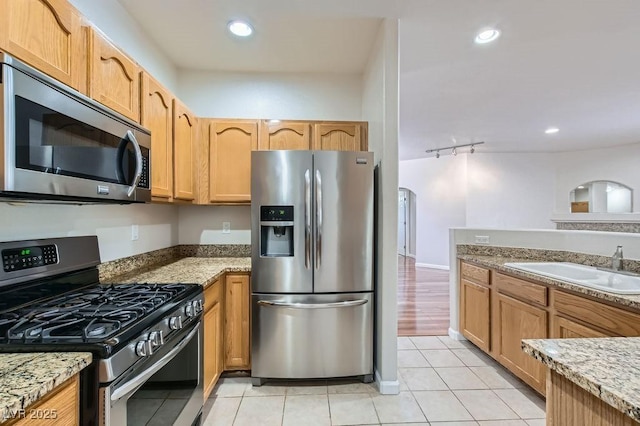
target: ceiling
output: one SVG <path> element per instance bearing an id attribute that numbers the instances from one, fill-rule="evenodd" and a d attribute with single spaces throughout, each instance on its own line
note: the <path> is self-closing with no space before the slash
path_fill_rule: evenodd
<path id="1" fill-rule="evenodd" d="M 426 157 L 424 150 L 485 140 L 477 152 L 533 152 L 566 151 L 629 144 L 640 141 L 640 0 L 322 0 L 119 0 L 179 68 L 234 71 L 278 72 L 363 73 L 381 17 L 399 18 L 400 44 L 400 159 Z M 255 25 L 256 36 L 248 40 L 234 40 L 225 31 L 227 20 L 246 17 Z M 477 31 L 486 26 L 496 26 L 503 35 L 491 45 L 475 45 L 472 40 Z M 543 131 L 551 125 L 561 129 L 556 135 L 546 135 Z"/>

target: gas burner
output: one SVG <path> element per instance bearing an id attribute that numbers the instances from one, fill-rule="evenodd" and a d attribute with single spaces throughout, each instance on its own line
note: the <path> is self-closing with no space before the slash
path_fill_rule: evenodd
<path id="1" fill-rule="evenodd" d="M 94 286 L 80 291 L 76 291 L 48 300 L 37 306 L 23 307 L 11 312 L 0 314 L 0 342 L 18 343 L 23 342 L 49 343 L 70 342 L 100 342 L 106 340 L 139 321 L 177 297 L 188 289 L 188 285 L 131 284 L 125 285 Z"/>

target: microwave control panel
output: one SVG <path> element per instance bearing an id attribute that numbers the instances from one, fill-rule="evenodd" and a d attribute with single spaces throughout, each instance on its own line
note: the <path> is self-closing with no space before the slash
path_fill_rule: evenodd
<path id="1" fill-rule="evenodd" d="M 2 250 L 1 255 L 2 256 L 3 268 L 5 272 L 11 272 L 58 263 L 58 254 L 56 245 L 45 245 L 39 246 L 22 247 Z"/>

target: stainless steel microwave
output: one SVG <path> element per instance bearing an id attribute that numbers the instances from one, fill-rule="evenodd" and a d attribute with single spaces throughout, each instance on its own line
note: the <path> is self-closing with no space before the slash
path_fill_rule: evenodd
<path id="1" fill-rule="evenodd" d="M 3 105 L 2 126 L 0 173 L 0 199 L 45 202 L 93 203 L 100 202 L 126 203 L 151 201 L 150 180 L 150 158 L 151 138 L 148 130 L 8 55 L 2 55 L 0 85 Z"/>

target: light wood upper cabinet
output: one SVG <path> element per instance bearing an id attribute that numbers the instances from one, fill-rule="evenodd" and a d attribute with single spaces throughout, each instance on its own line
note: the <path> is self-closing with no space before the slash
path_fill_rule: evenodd
<path id="1" fill-rule="evenodd" d="M 225 121 L 213 120 L 210 125 L 209 146 L 209 202 L 250 202 L 251 193 L 251 150 L 257 150 L 258 134 L 258 121 Z"/>
<path id="2" fill-rule="evenodd" d="M 56 79 L 86 94 L 87 65 L 85 53 L 86 47 L 80 14 L 65 0 L 1 0 L 0 5 L 0 49 L 14 56 Z"/>
<path id="3" fill-rule="evenodd" d="M 366 139 L 367 128 L 366 123 L 358 122 L 346 122 L 342 123 L 314 123 L 313 150 L 331 150 L 354 151 L 368 151 Z"/>
<path id="4" fill-rule="evenodd" d="M 92 28 L 89 31 L 89 73 L 90 79 L 89 94 L 92 98 L 131 119 L 138 122 L 140 117 L 139 104 L 139 92 L 140 88 L 139 77 L 139 69 L 136 63 L 110 43 L 101 33 Z"/>
<path id="5" fill-rule="evenodd" d="M 307 122 L 295 122 L 283 121 L 274 123 L 267 120 L 261 122 L 259 145 L 259 150 L 311 150 L 311 124 Z"/>
<path id="6" fill-rule="evenodd" d="M 492 337 L 492 349 L 497 359 L 519 377 L 543 395 L 545 390 L 546 367 L 540 362 L 524 353 L 521 348 L 521 339 L 542 339 L 547 338 L 547 312 L 543 309 L 530 305 L 498 292 L 496 296 L 496 307 L 494 314 Z"/>
<path id="7" fill-rule="evenodd" d="M 173 195 L 175 199 L 190 201 L 194 201 L 196 193 L 195 172 L 196 160 L 195 155 L 197 136 L 197 123 L 196 118 L 186 107 L 183 103 L 174 98 L 173 111 L 173 124 L 174 132 L 173 149 L 174 157 L 173 168 L 174 188 Z"/>
<path id="8" fill-rule="evenodd" d="M 224 342 L 225 349 L 224 354 L 224 370 L 245 370 L 250 369 L 250 330 L 249 326 L 250 322 L 250 283 L 249 276 L 245 274 L 227 274 L 225 280 L 225 292 L 224 327 L 225 331 Z"/>
<path id="9" fill-rule="evenodd" d="M 173 136 L 172 95 L 154 79 L 146 73 L 142 73 L 142 81 L 141 124 L 151 131 L 151 188 L 152 198 L 169 200 L 173 193 L 172 183 L 173 167 Z"/>

